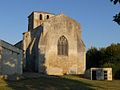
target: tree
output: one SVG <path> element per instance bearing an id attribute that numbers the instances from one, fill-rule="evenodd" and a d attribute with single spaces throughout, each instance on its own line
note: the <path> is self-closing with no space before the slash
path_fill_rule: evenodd
<path id="1" fill-rule="evenodd" d="M 120 12 L 114 16 L 113 17 L 113 21 L 114 21 L 118 24 L 120 25 Z"/>
<path id="2" fill-rule="evenodd" d="M 120 24 L 120 12 L 114 16 L 113 17 L 113 21 L 115 21 L 119 26 Z M 111 0 L 111 3 L 112 1 L 115 6 L 118 2 L 120 5 L 120 0 Z"/>
<path id="3" fill-rule="evenodd" d="M 115 4 L 120 3 L 120 0 L 111 0 L 111 2 L 113 2 Z"/>
<path id="4" fill-rule="evenodd" d="M 88 69 L 92 67 L 99 67 L 100 54 L 98 50 L 96 49 L 98 48 L 93 47 L 91 48 L 87 51 L 86 57 L 87 55 L 86 60 L 86 64 L 87 64 L 86 68 Z"/>
<path id="5" fill-rule="evenodd" d="M 99 67 L 97 68 L 101 67 L 102 68 L 107 67 L 111 67 L 113 72 L 113 77 L 119 79 L 120 79 L 120 43 L 116 44 L 112 44 L 109 46 L 102 48 L 96 49 L 98 48 L 93 47 L 89 49 L 88 50 L 86 54 L 86 69 L 88 69 L 94 67 Z"/>

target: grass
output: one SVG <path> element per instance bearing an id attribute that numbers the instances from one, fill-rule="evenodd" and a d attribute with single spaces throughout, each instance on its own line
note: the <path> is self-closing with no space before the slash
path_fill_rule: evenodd
<path id="1" fill-rule="evenodd" d="M 106 81 L 102 81 L 90 80 L 78 77 L 79 76 L 64 76 L 60 77 L 50 76 L 41 76 L 38 78 L 27 78 L 23 80 L 17 81 L 8 81 L 0 80 L 0 90 L 120 90 L 120 80 Z"/>

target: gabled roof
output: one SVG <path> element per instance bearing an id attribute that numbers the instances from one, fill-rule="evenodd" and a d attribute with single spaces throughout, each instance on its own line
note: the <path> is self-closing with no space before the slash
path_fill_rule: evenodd
<path id="1" fill-rule="evenodd" d="M 22 51 L 22 50 L 9 43 L 5 41 L 0 39 L 0 46 L 1 46 L 10 50 L 14 51 L 18 53 Z"/>

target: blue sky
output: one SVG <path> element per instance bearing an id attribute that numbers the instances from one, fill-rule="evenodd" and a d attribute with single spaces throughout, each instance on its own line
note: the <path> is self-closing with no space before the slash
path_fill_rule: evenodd
<path id="1" fill-rule="evenodd" d="M 0 39 L 4 40 L 10 43 L 14 44 L 18 41 L 22 39 L 22 33 L 27 31 L 28 26 L 26 25 L 28 24 L 27 20 L 27 16 L 33 11 L 43 11 L 58 14 L 63 13 L 66 15 L 71 17 L 76 20 L 81 24 L 82 32 L 82 37 L 84 41 L 87 48 L 87 49 L 94 46 L 99 48 L 102 47 L 107 46 L 113 43 L 120 43 L 120 26 L 113 22 L 112 20 L 112 16 L 116 14 L 116 13 L 120 11 L 120 5 L 114 5 L 109 1 L 111 0 L 10 0 L 1 0 L 0 3 Z"/>

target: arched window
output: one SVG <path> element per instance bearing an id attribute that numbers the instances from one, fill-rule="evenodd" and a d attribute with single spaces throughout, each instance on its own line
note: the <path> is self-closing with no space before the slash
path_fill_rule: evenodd
<path id="1" fill-rule="evenodd" d="M 49 19 L 49 15 L 47 15 L 47 19 Z"/>
<path id="2" fill-rule="evenodd" d="M 58 50 L 58 55 L 61 55 L 68 56 L 68 42 L 65 36 L 61 36 L 58 41 L 58 48 L 57 46 Z"/>
<path id="3" fill-rule="evenodd" d="M 42 14 L 40 14 L 40 20 L 42 20 Z"/>

